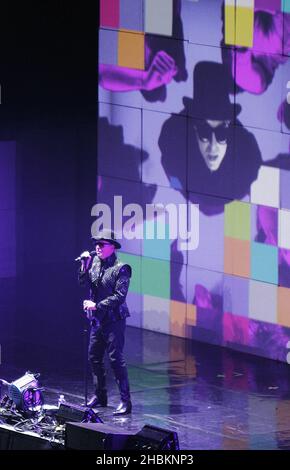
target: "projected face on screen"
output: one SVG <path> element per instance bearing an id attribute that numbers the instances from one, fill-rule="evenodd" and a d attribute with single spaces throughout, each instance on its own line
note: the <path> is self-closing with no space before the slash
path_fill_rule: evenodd
<path id="1" fill-rule="evenodd" d="M 239 104 L 233 104 L 230 99 L 228 77 L 225 65 L 215 62 L 203 61 L 197 63 L 193 72 L 193 98 L 184 98 L 185 110 L 181 111 L 180 115 L 173 115 L 164 123 L 159 140 L 159 145 L 161 152 L 161 162 L 170 182 L 181 190 L 188 189 L 193 196 L 196 203 L 196 194 L 203 195 L 209 194 L 225 198 L 229 201 L 235 198 L 240 199 L 249 193 L 251 183 L 256 180 L 261 160 L 260 152 L 255 137 L 240 123 L 236 128 L 233 124 L 234 116 L 238 115 L 242 108 Z M 181 131 L 181 116 L 185 114 L 193 117 L 187 120 L 187 147 L 183 146 L 184 135 Z M 222 210 L 222 203 L 218 210 Z M 185 166 L 187 171 L 182 171 Z"/>
<path id="2" fill-rule="evenodd" d="M 196 134 L 199 148 L 201 154 L 207 166 L 210 171 L 214 171 L 218 170 L 225 156 L 227 148 L 228 132 L 230 121 L 205 120 L 200 122 L 195 125 Z"/>

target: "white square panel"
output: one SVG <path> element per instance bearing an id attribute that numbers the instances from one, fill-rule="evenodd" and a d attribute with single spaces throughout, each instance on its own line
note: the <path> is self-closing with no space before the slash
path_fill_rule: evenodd
<path id="1" fill-rule="evenodd" d="M 278 233 L 279 247 L 290 250 L 290 211 L 284 210 L 279 210 L 279 218 Z"/>
<path id="2" fill-rule="evenodd" d="M 277 324 L 277 291 L 278 287 L 275 285 L 257 281 L 251 280 L 250 279 L 249 299 L 249 317 L 256 320 Z"/>
<path id="3" fill-rule="evenodd" d="M 166 334 L 170 334 L 170 300 L 148 295 L 144 295 L 143 302 L 143 328 L 153 331 L 158 331 Z"/>
<path id="4" fill-rule="evenodd" d="M 173 11 L 173 0 L 145 0 L 145 32 L 150 33 L 163 35 L 170 36 L 172 35 Z"/>
<path id="5" fill-rule="evenodd" d="M 251 189 L 251 203 L 255 204 L 279 208 L 279 193 L 280 171 L 278 168 L 274 168 L 263 166 L 262 165 L 259 171 L 257 180 L 252 184 Z"/>

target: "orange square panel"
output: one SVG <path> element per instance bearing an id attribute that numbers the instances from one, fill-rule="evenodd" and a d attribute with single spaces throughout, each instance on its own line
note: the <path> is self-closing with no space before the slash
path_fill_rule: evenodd
<path id="1" fill-rule="evenodd" d="M 278 286 L 278 323 L 283 326 L 290 327 L 290 288 L 282 287 Z"/>
<path id="2" fill-rule="evenodd" d="M 249 278 L 250 276 L 250 242 L 246 240 L 242 240 L 229 237 L 225 237 L 224 242 L 224 272 L 227 274 L 232 274 L 237 276 Z"/>
<path id="3" fill-rule="evenodd" d="M 144 33 L 132 32 L 124 30 L 118 32 L 118 65 L 122 67 L 144 70 Z"/>
<path id="4" fill-rule="evenodd" d="M 186 312 L 186 303 L 177 301 L 171 300 L 170 305 L 170 334 L 175 336 L 184 337 L 185 337 Z"/>

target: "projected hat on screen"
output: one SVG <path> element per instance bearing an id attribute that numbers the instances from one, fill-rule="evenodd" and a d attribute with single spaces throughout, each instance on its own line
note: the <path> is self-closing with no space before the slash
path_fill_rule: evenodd
<path id="1" fill-rule="evenodd" d="M 234 116 L 240 113 L 242 107 L 238 104 L 232 104 L 229 98 L 229 80 L 227 72 L 223 64 L 213 62 L 203 61 L 196 64 L 194 71 L 194 75 L 193 80 L 194 84 L 193 93 L 194 99 L 183 98 L 184 105 L 188 108 L 191 115 L 200 119 L 215 120 L 232 120 Z"/>

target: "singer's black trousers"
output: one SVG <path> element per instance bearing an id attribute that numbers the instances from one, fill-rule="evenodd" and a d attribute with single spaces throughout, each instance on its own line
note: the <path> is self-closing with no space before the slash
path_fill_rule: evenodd
<path id="1" fill-rule="evenodd" d="M 130 400 L 129 386 L 127 368 L 123 353 L 125 338 L 126 319 L 121 319 L 117 321 L 109 323 L 103 326 L 91 327 L 89 346 L 88 353 L 88 358 L 91 365 L 96 395 L 101 399 L 107 397 L 106 376 L 105 364 L 104 362 L 106 352 L 108 355 L 109 361 L 119 388 L 122 401 L 126 401 Z"/>

